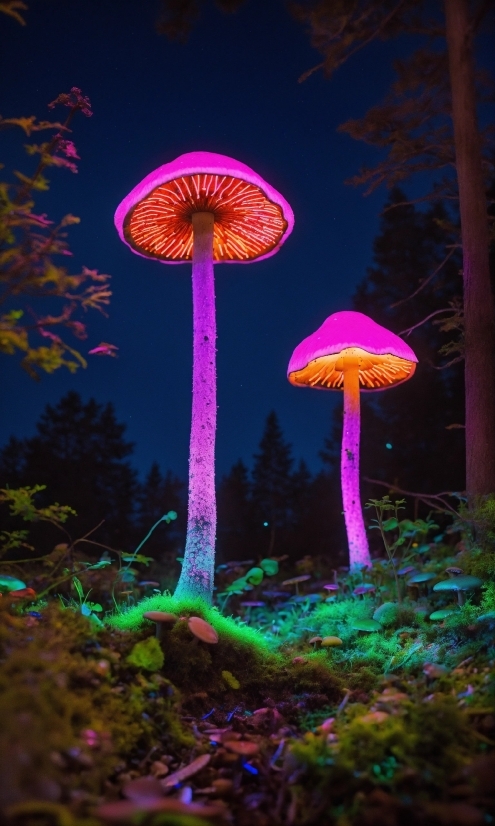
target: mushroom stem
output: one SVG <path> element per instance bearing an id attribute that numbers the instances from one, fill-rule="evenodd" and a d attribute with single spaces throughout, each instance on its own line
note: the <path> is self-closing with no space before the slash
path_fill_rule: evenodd
<path id="1" fill-rule="evenodd" d="M 343 374 L 344 382 L 344 405 L 341 465 L 341 481 L 344 515 L 348 540 L 350 569 L 360 566 L 371 566 L 371 561 L 360 500 L 359 477 L 360 412 L 359 359 L 348 355 L 345 359 Z"/>
<path id="2" fill-rule="evenodd" d="M 193 236 L 192 279 L 193 301 L 193 371 L 192 414 L 190 440 L 187 536 L 182 570 L 174 596 L 181 598 L 199 597 L 211 604 L 213 589 L 216 521 L 215 474 L 214 463 L 216 420 L 216 335 L 213 248 L 214 214 L 206 212 L 192 214 Z"/>

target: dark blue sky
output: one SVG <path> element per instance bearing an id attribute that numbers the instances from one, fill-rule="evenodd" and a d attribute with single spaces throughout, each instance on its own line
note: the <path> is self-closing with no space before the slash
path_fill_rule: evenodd
<path id="1" fill-rule="evenodd" d="M 202 150 L 224 153 L 250 165 L 285 196 L 295 212 L 295 230 L 277 256 L 248 266 L 216 267 L 218 326 L 218 473 L 223 475 L 240 456 L 248 463 L 258 444 L 268 412 L 275 409 L 296 457 L 303 457 L 313 470 L 319 466 L 318 453 L 328 432 L 332 404 L 341 402 L 341 395 L 297 389 L 287 383 L 286 370 L 293 348 L 332 312 L 350 308 L 351 293 L 371 262 L 371 249 L 386 192 L 367 197 L 343 182 L 362 165 L 376 160 L 375 151 L 335 131 L 348 117 L 358 117 L 383 96 L 392 77 L 391 58 L 402 53 L 403 43 L 379 44 L 363 51 L 328 82 L 319 72 L 300 85 L 297 77 L 320 60 L 303 28 L 289 17 L 281 0 L 250 0 L 236 15 L 224 16 L 210 5 L 185 45 L 171 42 L 154 32 L 157 2 L 122 0 L 28 0 L 27 27 L 2 16 L 0 62 L 1 89 L 0 111 L 4 117 L 35 114 L 40 118 L 50 116 L 45 104 L 75 84 L 90 98 L 95 116 L 74 120 L 73 139 L 81 157 L 78 176 L 59 169 L 51 172 L 52 191 L 39 196 L 36 209 L 56 219 L 70 211 L 82 219 L 70 232 L 74 273 L 82 264 L 112 274 L 113 297 L 108 321 L 93 313 L 87 316 L 90 334 L 83 353 L 103 340 L 119 345 L 119 359 L 89 357 L 89 367 L 73 376 L 61 370 L 35 384 L 12 359 L 2 357 L 2 391 L 0 405 L 0 445 L 11 435 L 30 436 L 46 403 L 55 403 L 69 388 L 115 406 L 118 419 L 127 423 L 127 435 L 136 445 L 134 463 L 144 473 L 153 461 L 186 476 L 190 412 L 192 326 L 190 266 L 168 267 L 133 255 L 120 241 L 113 225 L 113 212 L 120 201 L 149 171 L 187 151 Z M 25 142 L 21 132 L 2 132 L 1 160 L 29 172 L 34 163 L 17 149 Z"/>

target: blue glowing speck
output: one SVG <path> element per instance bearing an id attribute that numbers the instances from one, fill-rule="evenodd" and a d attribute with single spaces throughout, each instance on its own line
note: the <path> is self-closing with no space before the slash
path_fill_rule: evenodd
<path id="1" fill-rule="evenodd" d="M 263 524 L 264 527 L 267 527 L 269 523 L 265 521 Z"/>
<path id="2" fill-rule="evenodd" d="M 391 448 L 392 450 L 392 444 L 387 442 L 385 445 L 386 448 L 390 450 Z"/>

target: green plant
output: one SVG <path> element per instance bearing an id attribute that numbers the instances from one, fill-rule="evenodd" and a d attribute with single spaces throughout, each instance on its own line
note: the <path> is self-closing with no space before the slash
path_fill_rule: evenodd
<path id="1" fill-rule="evenodd" d="M 407 519 L 399 520 L 399 510 L 404 509 L 405 499 L 391 501 L 390 497 L 386 495 L 380 499 L 372 499 L 366 503 L 365 508 L 375 508 L 376 518 L 371 521 L 377 523 L 369 527 L 380 531 L 387 557 L 395 579 L 397 599 L 400 605 L 402 598 L 396 568 L 396 556 L 399 548 L 403 548 L 401 555 L 404 561 L 412 558 L 410 552 L 413 547 L 417 547 L 420 554 L 424 547 L 424 541 L 429 531 L 439 527 L 430 517 L 426 521 L 421 519 L 413 520 Z"/>
<path id="2" fill-rule="evenodd" d="M 78 597 L 79 602 L 78 609 L 82 615 L 87 617 L 93 624 L 103 628 L 103 624 L 97 615 L 97 613 L 104 611 L 102 607 L 99 603 L 90 602 L 88 599 L 91 588 L 85 595 L 83 587 L 78 577 L 72 576 L 71 581 Z M 72 601 L 64 601 L 68 607 L 72 607 Z"/>
<path id="3" fill-rule="evenodd" d="M 371 499 L 365 506 L 366 508 L 375 507 L 376 519 L 371 520 L 377 524 L 370 526 L 370 530 L 374 528 L 380 531 L 386 553 L 393 571 L 396 587 L 397 601 L 401 603 L 401 596 L 399 582 L 394 561 L 395 555 L 398 548 L 405 543 L 406 539 L 401 530 L 399 519 L 399 510 L 404 508 L 405 499 L 397 500 L 393 503 L 387 495 L 380 499 Z M 392 531 L 397 531 L 396 538 L 390 541 L 387 535 Z M 387 513 L 394 514 L 385 519 Z"/>
<path id="4" fill-rule="evenodd" d="M 224 611 L 230 596 L 235 595 L 239 595 L 254 588 L 262 583 L 264 576 L 275 576 L 278 572 L 279 567 L 276 559 L 266 558 L 261 560 L 258 566 L 250 568 L 242 577 L 238 578 L 226 586 L 225 590 L 219 593 L 218 597 L 224 599 L 220 610 Z"/>

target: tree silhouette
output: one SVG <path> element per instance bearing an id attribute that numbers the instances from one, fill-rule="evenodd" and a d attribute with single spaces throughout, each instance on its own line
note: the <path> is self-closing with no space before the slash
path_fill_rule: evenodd
<path id="1" fill-rule="evenodd" d="M 459 200 L 463 262 L 463 313 L 453 307 L 451 323 L 464 331 L 462 349 L 465 363 L 466 488 L 471 495 L 485 495 L 495 490 L 495 334 L 494 311 L 489 269 L 489 241 L 485 175 L 491 160 L 486 152 L 487 144 L 477 124 L 477 109 L 480 75 L 476 76 L 473 40 L 481 22 L 493 5 L 485 2 L 470 3 L 466 0 L 444 0 L 444 17 L 419 0 L 391 0 L 380 2 L 314 0 L 295 4 L 296 13 L 310 28 L 312 43 L 323 54 L 324 60 L 301 79 L 322 68 L 328 77 L 350 57 L 373 41 L 404 35 L 423 35 L 423 43 L 410 57 L 394 62 L 398 77 L 384 102 L 371 108 L 362 119 L 349 121 L 341 126 L 341 130 L 380 149 L 381 161 L 373 168 L 364 168 L 351 182 L 368 186 L 368 192 L 383 182 L 391 186 L 416 173 L 433 172 L 440 176 L 431 193 L 424 196 L 423 200 L 444 196 Z"/>
<path id="2" fill-rule="evenodd" d="M 293 461 L 291 447 L 285 440 L 276 414 L 273 410 L 267 417 L 264 432 L 259 445 L 259 452 L 255 454 L 252 474 L 253 484 L 252 491 L 253 509 L 257 535 L 267 534 L 267 538 L 264 553 L 268 556 L 274 553 L 278 534 L 285 532 L 290 525 L 293 505 L 292 498 L 293 491 L 292 476 Z"/>
<path id="3" fill-rule="evenodd" d="M 169 471 L 163 476 L 157 462 L 153 462 L 144 482 L 140 487 L 137 497 L 137 508 L 136 523 L 139 534 L 144 537 L 157 521 L 165 514 L 172 510 L 177 513 L 177 519 L 169 524 L 161 523 L 153 532 L 143 549 L 143 553 L 159 561 L 164 559 L 169 563 L 183 553 L 186 527 L 186 488 L 185 483 Z"/>
<path id="4" fill-rule="evenodd" d="M 239 559 L 246 559 L 255 553 L 256 532 L 251 497 L 251 486 L 248 470 L 240 458 L 233 466 L 228 474 L 223 477 L 219 485 L 217 495 L 218 519 L 217 539 L 218 557 L 220 561 Z"/>
<path id="5" fill-rule="evenodd" d="M 91 399 L 85 404 L 77 392 L 71 390 L 55 406 L 47 405 L 36 427 L 37 433 L 34 437 L 22 440 L 11 439 L 0 453 L 0 474 L 1 486 L 45 484 L 47 488 L 45 494 L 48 498 L 73 507 L 79 515 L 69 523 L 74 536 L 82 536 L 102 522 L 92 539 L 119 549 L 130 550 L 135 546 L 136 534 L 133 519 L 138 486 L 136 473 L 127 460 L 133 451 L 133 444 L 124 440 L 126 425 L 117 422 L 113 404 L 102 405 Z"/>
<path id="6" fill-rule="evenodd" d="M 411 327 L 417 318 L 437 313 L 438 324 L 417 326 L 408 339 L 420 360 L 414 378 L 391 391 L 363 395 L 362 457 L 361 461 L 362 475 L 390 482 L 406 489 L 422 492 L 462 489 L 464 480 L 464 432 L 462 428 L 463 414 L 463 379 L 461 365 L 457 363 L 438 369 L 453 360 L 441 352 L 452 351 L 451 332 L 443 327 L 441 309 L 453 304 L 462 289 L 459 254 L 455 246 L 455 227 L 450 230 L 452 253 L 432 282 L 422 286 L 444 260 L 445 242 L 449 240 L 448 215 L 442 203 L 435 203 L 422 210 L 406 202 L 403 191 L 394 187 L 383 213 L 379 235 L 375 238 L 373 264 L 354 294 L 354 308 L 371 316 L 374 320 L 398 333 Z M 335 435 L 327 446 L 333 455 Z"/>

